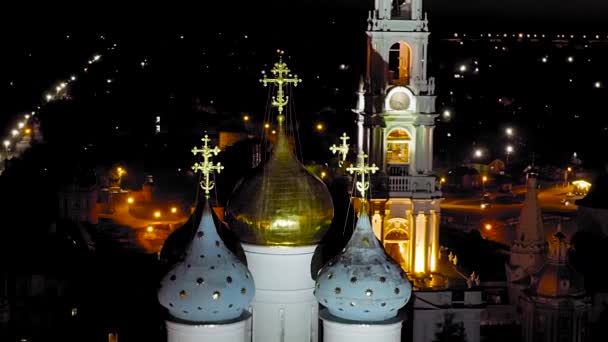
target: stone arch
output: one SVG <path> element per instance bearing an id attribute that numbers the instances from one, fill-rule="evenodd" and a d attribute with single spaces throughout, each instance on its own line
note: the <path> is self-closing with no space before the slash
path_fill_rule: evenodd
<path id="1" fill-rule="evenodd" d="M 400 41 L 391 45 L 389 49 L 388 68 L 390 77 L 389 79 L 389 83 L 395 85 L 406 85 L 410 84 L 412 50 L 409 44 L 404 41 Z"/>
<path id="2" fill-rule="evenodd" d="M 387 221 L 383 240 L 384 242 L 385 249 L 392 258 L 403 267 L 408 265 L 411 243 L 411 238 L 410 240 L 411 232 L 407 220 L 400 218 L 392 218 Z"/>

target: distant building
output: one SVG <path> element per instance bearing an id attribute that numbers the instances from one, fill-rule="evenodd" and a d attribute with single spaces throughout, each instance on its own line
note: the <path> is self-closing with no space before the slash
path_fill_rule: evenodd
<path id="1" fill-rule="evenodd" d="M 496 159 L 488 164 L 488 170 L 490 174 L 503 174 L 505 170 L 505 164 L 502 160 L 498 159 Z"/>
<path id="2" fill-rule="evenodd" d="M 69 219 L 77 223 L 81 223 L 84 222 L 92 224 L 98 224 L 97 199 L 97 186 L 93 185 L 85 186 L 74 183 L 60 190 L 58 194 L 59 218 Z"/>

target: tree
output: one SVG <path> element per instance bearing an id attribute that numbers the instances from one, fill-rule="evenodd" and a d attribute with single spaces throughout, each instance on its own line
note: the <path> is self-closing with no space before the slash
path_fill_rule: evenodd
<path id="1" fill-rule="evenodd" d="M 438 331 L 436 332 L 434 342 L 467 342 L 466 334 L 463 322 L 454 322 L 454 318 L 455 314 L 452 312 L 446 312 L 444 316 L 444 321 L 437 324 Z"/>

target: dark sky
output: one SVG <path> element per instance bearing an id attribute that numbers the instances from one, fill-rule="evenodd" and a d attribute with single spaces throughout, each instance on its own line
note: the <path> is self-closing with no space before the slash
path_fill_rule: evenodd
<path id="1" fill-rule="evenodd" d="M 106 30 L 111 29 L 127 31 L 153 27 L 167 29 L 186 26 L 202 26 L 211 24 L 229 27 L 257 25 L 279 15 L 283 18 L 284 30 L 305 29 L 306 26 L 289 27 L 292 18 L 314 26 L 316 17 L 326 12 L 348 14 L 363 11 L 370 6 L 372 0 L 269 0 L 245 1 L 241 0 L 199 1 L 192 2 L 178 1 L 143 2 L 93 1 L 82 4 L 5 4 L 0 15 L 0 28 L 15 34 L 30 30 L 43 31 L 77 26 L 83 30 Z M 492 29 L 517 31 L 521 30 L 554 31 L 566 32 L 591 30 L 608 31 L 608 26 L 602 21 L 608 14 L 608 1 L 598 0 L 425 0 L 424 6 L 435 29 L 444 32 L 463 30 L 475 31 Z"/>

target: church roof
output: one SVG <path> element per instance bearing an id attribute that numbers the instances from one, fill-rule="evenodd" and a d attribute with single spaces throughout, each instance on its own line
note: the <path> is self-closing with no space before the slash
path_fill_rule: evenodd
<path id="1" fill-rule="evenodd" d="M 537 185 L 536 178 L 530 174 L 527 181 L 527 190 L 521 211 L 520 212 L 519 222 L 517 226 L 515 240 L 524 241 L 545 241 L 544 230 L 541 212 L 537 197 Z"/>
<path id="2" fill-rule="evenodd" d="M 315 294 L 318 301 L 327 308 L 332 315 L 347 320 L 367 322 L 383 321 L 396 317 L 398 310 L 406 304 L 410 298 L 412 289 L 406 275 L 398 264 L 390 258 L 374 235 L 368 215 L 363 209 L 360 214 L 352 237 L 342 252 L 324 266 L 319 273 L 317 278 Z"/>
<path id="3" fill-rule="evenodd" d="M 550 244 L 550 254 L 547 262 L 537 274 L 532 277 L 532 287 L 530 291 L 532 294 L 545 297 L 554 297 L 579 296 L 585 294 L 583 279 L 568 263 L 568 259 L 567 254 L 568 248 L 565 236 L 558 227 L 558 231 L 552 238 Z"/>
<path id="4" fill-rule="evenodd" d="M 276 78 L 263 77 L 262 83 L 276 84 L 277 96 L 273 98 L 273 106 L 278 108 L 277 118 L 279 125 L 277 142 L 274 147 L 270 160 L 262 166 L 251 176 L 240 181 L 233 192 L 227 204 L 225 217 L 230 227 L 243 242 L 259 245 L 276 246 L 302 246 L 318 244 L 330 226 L 334 214 L 331 196 L 323 181 L 308 171 L 295 157 L 289 145 L 285 131 L 283 109 L 288 103 L 288 99 L 284 94 L 283 87 L 291 83 L 297 85 L 301 80 L 291 74 L 285 63 L 279 61 L 271 71 Z"/>
<path id="5" fill-rule="evenodd" d="M 193 323 L 204 322 L 217 322 L 228 321 L 240 317 L 254 296 L 254 284 L 252 276 L 247 268 L 225 245 L 217 231 L 208 202 L 204 206 L 202 217 L 195 235 L 190 245 L 187 249 L 185 259 L 174 266 L 163 279 L 158 294 L 159 301 L 169 312 L 175 318 Z"/>

